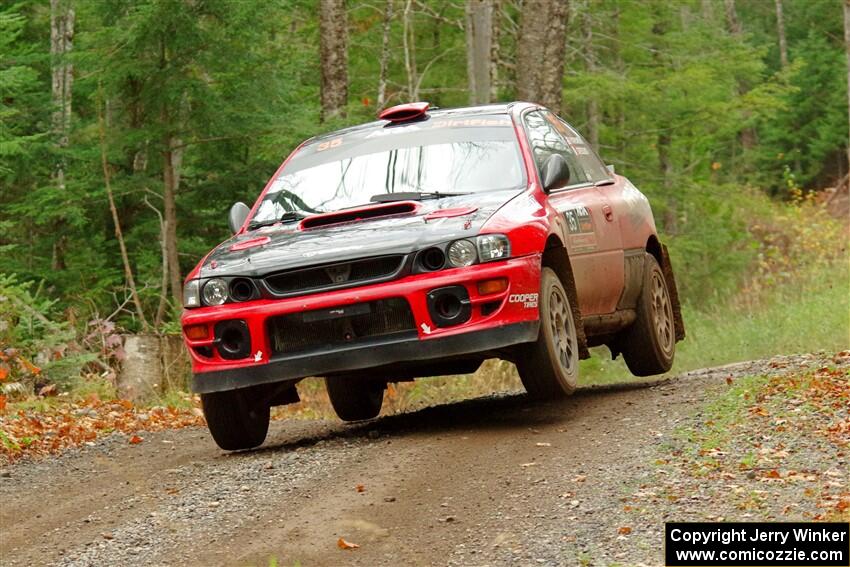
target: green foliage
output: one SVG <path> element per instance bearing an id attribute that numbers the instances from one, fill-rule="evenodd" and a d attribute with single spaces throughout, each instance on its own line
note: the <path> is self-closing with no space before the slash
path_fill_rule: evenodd
<path id="1" fill-rule="evenodd" d="M 161 215 L 163 211 L 164 150 L 172 143 L 182 148 L 181 177 L 176 195 L 178 244 L 183 275 L 214 244 L 227 237 L 225 214 L 232 201 L 252 202 L 280 162 L 302 139 L 334 128 L 371 119 L 375 114 L 383 30 L 384 3 L 349 2 L 349 102 L 347 116 L 319 123 L 319 27 L 315 0 L 275 0 L 268 2 L 153 0 L 77 1 L 74 46 L 66 61 L 74 66 L 72 125 L 67 149 L 58 148 L 51 124 L 50 8 L 40 0 L 23 0 L 0 10 L 0 247 L 5 272 L 17 275 L 13 287 L 29 281 L 54 318 L 87 321 L 113 314 L 122 327 L 135 331 L 140 324 L 124 303 L 128 294 L 101 170 L 98 113 L 105 115 L 106 152 L 117 209 L 144 308 L 152 320 L 161 295 Z M 565 117 L 587 134 L 592 101 L 598 110 L 600 154 L 650 196 L 659 226 L 673 254 L 683 298 L 701 310 L 736 291 L 748 270 L 758 269 L 764 231 L 752 225 L 770 207 L 760 196 L 764 191 L 787 200 L 799 187 L 816 188 L 832 183 L 846 171 L 846 64 L 843 53 L 840 2 L 833 0 L 783 0 L 791 65 L 780 69 L 773 3 L 737 2 L 743 36 L 729 34 L 720 3 L 710 15 L 699 0 L 624 2 L 620 0 L 594 0 L 573 4 L 563 85 Z M 430 1 L 411 3 L 408 62 L 404 52 L 403 2 L 395 2 L 389 37 L 387 105 L 406 101 L 412 94 L 444 108 L 468 103 L 464 4 Z M 517 91 L 513 64 L 519 42 L 520 7 L 509 1 L 498 14 L 499 35 L 496 91 L 500 100 L 511 100 Z M 747 148 L 740 142 L 743 128 L 753 129 L 757 143 Z M 53 177 L 58 163 L 64 163 L 65 187 L 61 190 Z M 171 310 L 159 329 L 176 330 L 176 310 Z"/>

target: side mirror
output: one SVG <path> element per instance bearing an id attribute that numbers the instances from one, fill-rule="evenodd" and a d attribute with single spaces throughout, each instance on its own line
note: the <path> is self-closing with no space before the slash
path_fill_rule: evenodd
<path id="1" fill-rule="evenodd" d="M 230 230 L 234 234 L 238 232 L 250 213 L 249 207 L 245 204 L 241 202 L 236 202 L 230 209 L 228 216 L 228 222 Z"/>
<path id="2" fill-rule="evenodd" d="M 545 161 L 542 171 L 542 181 L 544 191 L 548 192 L 565 186 L 569 183 L 570 177 L 570 169 L 564 157 L 558 154 L 553 154 Z"/>
<path id="3" fill-rule="evenodd" d="M 611 174 L 616 174 L 615 167 L 613 164 L 608 164 L 610 165 L 606 165 L 606 167 Z"/>

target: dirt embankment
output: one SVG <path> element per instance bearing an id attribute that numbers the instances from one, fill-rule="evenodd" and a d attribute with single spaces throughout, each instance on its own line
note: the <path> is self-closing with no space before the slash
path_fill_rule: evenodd
<path id="1" fill-rule="evenodd" d="M 631 382 L 604 388 L 586 388 L 565 402 L 533 404 L 522 395 L 495 396 L 439 406 L 350 427 L 336 422 L 276 421 L 265 446 L 256 452 L 229 455 L 218 450 L 202 428 L 146 434 L 144 443 L 130 444 L 119 434 L 53 459 L 14 464 L 0 480 L 0 555 L 3 565 L 59 564 L 232 565 L 337 565 L 636 564 L 660 564 L 663 521 L 727 516 L 731 520 L 745 513 L 716 501 L 697 493 L 697 501 L 641 497 L 681 471 L 665 470 L 661 458 L 679 441 L 681 430 L 698 426 L 703 408 L 743 375 L 783 373 L 835 363 L 826 357 L 801 356 L 698 371 L 660 382 Z M 816 500 L 806 501 L 796 490 L 776 494 L 778 508 L 748 510 L 750 520 L 783 513 L 782 497 L 794 500 L 789 520 L 818 512 Z M 764 488 L 761 476 L 743 474 L 735 481 L 746 488 Z M 345 551 L 338 545 L 340 538 L 361 546 Z M 830 477 L 830 481 L 846 487 L 848 479 Z M 844 464 L 832 462 L 832 470 L 848 470 Z"/>

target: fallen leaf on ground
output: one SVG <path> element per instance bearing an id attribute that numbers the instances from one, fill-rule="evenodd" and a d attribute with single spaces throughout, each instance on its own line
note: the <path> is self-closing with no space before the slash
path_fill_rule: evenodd
<path id="1" fill-rule="evenodd" d="M 349 542 L 342 538 L 339 538 L 337 544 L 340 549 L 348 550 L 360 548 L 360 545 L 355 543 Z"/>
<path id="2" fill-rule="evenodd" d="M 355 486 L 357 493 L 361 493 L 365 491 L 365 487 L 363 484 L 359 484 Z"/>
<path id="3" fill-rule="evenodd" d="M 41 388 L 38 393 L 38 395 L 44 397 L 53 396 L 57 395 L 57 387 L 54 383 Z"/>
<path id="4" fill-rule="evenodd" d="M 143 438 L 137 435 L 134 435 L 130 437 L 129 442 L 131 444 L 138 444 L 142 442 Z"/>
<path id="5" fill-rule="evenodd" d="M 618 529 L 618 533 L 621 535 L 628 535 L 632 532 L 632 528 L 627 526 L 623 526 Z"/>

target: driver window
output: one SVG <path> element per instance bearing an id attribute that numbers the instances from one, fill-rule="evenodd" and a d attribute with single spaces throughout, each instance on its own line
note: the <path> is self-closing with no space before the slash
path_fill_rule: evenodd
<path id="1" fill-rule="evenodd" d="M 587 183 L 589 179 L 584 170 L 580 165 L 574 151 L 569 147 L 550 121 L 539 111 L 533 111 L 526 114 L 524 118 L 526 129 L 538 171 L 541 172 L 546 161 L 552 154 L 559 154 L 564 157 L 570 169 L 570 185 L 575 185 Z"/>
<path id="2" fill-rule="evenodd" d="M 570 144 L 574 148 L 577 153 L 577 160 L 581 168 L 589 179 L 595 182 L 611 179 L 611 173 L 586 141 L 573 129 L 561 119 L 550 113 L 547 117 L 551 120 L 558 131 Z"/>

